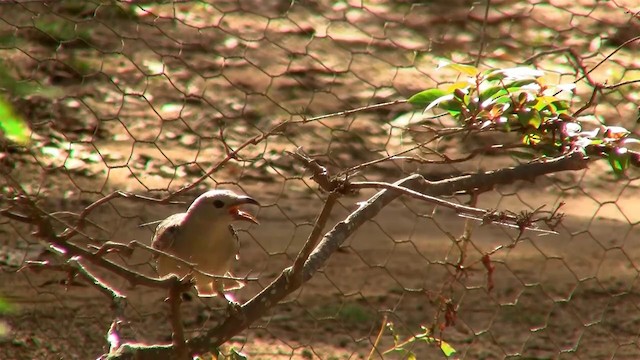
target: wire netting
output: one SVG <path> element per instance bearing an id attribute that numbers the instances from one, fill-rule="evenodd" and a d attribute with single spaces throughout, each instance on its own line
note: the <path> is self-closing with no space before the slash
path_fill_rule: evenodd
<path id="1" fill-rule="evenodd" d="M 155 226 L 146 224 L 183 210 L 199 194 L 210 188 L 228 188 L 260 200 L 259 225 L 240 226 L 240 258 L 233 271 L 256 279 L 234 295 L 241 302 L 248 300 L 290 266 L 311 230 L 327 196 L 288 152 L 301 148 L 331 172 L 359 180 L 394 182 L 415 172 L 432 181 L 517 165 L 517 160 L 505 155 L 482 155 L 465 162 L 425 165 L 409 158 L 444 153 L 453 158 L 501 141 L 501 135 L 480 134 L 443 140 L 426 149 L 416 146 L 426 136 L 421 112 L 396 102 L 424 89 L 456 82 L 455 73 L 436 68 L 443 59 L 490 68 L 529 66 L 545 70 L 550 83 L 577 83 L 570 101 L 575 110 L 588 103 L 596 86 L 622 84 L 601 90 L 584 115 L 636 131 L 638 108 L 640 9 L 635 1 L 265 1 L 12 1 L 0 3 L 0 89 L 18 113 L 31 124 L 33 149 L 26 151 L 3 145 L 3 209 L 17 194 L 13 185 L 17 182 L 52 220 L 56 231 L 63 232 L 91 204 L 118 190 L 158 198 L 195 184 L 175 198 L 184 204 L 170 205 L 119 197 L 90 208 L 86 225 L 69 241 L 91 250 L 109 241 L 126 244 L 133 240 L 149 245 Z M 554 208 L 563 201 L 565 217 L 554 236 L 528 232 L 520 238 L 516 229 L 461 218 L 453 212 L 406 196 L 394 201 L 355 233 L 313 278 L 220 349 L 226 354 L 235 349 L 254 359 L 299 358 L 406 358 L 409 351 L 421 359 L 444 357 L 439 346 L 428 341 L 410 342 L 390 352 L 394 346 L 425 332 L 452 345 L 460 359 L 530 358 L 633 359 L 640 357 L 639 227 L 640 209 L 637 170 L 619 178 L 603 160 L 582 171 L 558 173 L 531 181 L 498 186 L 474 199 L 477 207 L 517 212 Z M 0 216 L 0 311 L 0 359 L 95 358 L 110 350 L 106 335 L 115 315 L 109 301 L 85 281 L 68 277 L 64 262 L 33 234 L 34 227 Z M 99 268 L 88 267 L 128 297 L 119 327 L 123 340 L 154 343 L 172 340 L 164 291 L 129 284 Z M 183 304 L 186 337 L 195 337 L 218 323 L 227 309 L 221 300 L 192 298 Z M 117 251 L 105 257 L 149 276 L 155 275 L 151 253 L 137 249 L 129 257 Z M 325 231 L 352 212 L 376 192 L 366 189 L 340 198 Z M 470 197 L 451 195 L 450 201 L 466 203 Z"/>

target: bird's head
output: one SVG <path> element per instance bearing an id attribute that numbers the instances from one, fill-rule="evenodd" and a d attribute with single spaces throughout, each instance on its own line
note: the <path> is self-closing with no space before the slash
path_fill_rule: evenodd
<path id="1" fill-rule="evenodd" d="M 188 214 L 199 218 L 214 220 L 220 219 L 221 220 L 225 219 L 229 222 L 234 221 L 249 221 L 258 224 L 257 219 L 251 214 L 240 209 L 240 206 L 248 204 L 259 206 L 261 205 L 256 200 L 248 196 L 241 195 L 229 190 L 210 190 L 199 196 L 191 205 L 187 211 Z"/>

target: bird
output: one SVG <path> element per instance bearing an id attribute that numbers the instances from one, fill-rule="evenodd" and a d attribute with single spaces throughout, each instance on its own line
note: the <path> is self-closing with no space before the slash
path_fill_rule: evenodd
<path id="1" fill-rule="evenodd" d="M 239 208 L 243 205 L 251 205 L 260 206 L 259 202 L 251 197 L 237 194 L 230 190 L 217 189 L 207 191 L 195 199 L 185 212 L 171 215 L 159 223 L 156 229 L 150 247 L 175 256 L 194 265 L 196 269 L 211 275 L 226 276 L 232 276 L 230 269 L 239 252 L 239 243 L 236 231 L 231 224 L 236 221 L 244 221 L 259 224 L 255 216 Z M 226 299 L 224 292 L 241 288 L 245 283 L 232 279 L 216 279 L 193 271 L 191 267 L 163 254 L 155 254 L 156 269 L 161 278 L 174 274 L 181 278 L 192 275 L 195 282 L 195 286 L 198 296 L 203 297 L 221 296 Z"/>

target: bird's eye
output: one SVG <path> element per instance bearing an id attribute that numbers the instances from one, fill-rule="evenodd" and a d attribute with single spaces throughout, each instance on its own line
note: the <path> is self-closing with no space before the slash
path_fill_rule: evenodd
<path id="1" fill-rule="evenodd" d="M 220 200 L 215 200 L 213 203 L 214 207 L 218 208 L 222 208 L 224 206 L 224 202 Z"/>

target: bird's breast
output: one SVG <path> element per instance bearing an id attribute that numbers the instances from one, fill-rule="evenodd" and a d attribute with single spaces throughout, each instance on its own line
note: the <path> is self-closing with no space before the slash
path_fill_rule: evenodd
<path id="1" fill-rule="evenodd" d="M 183 227 L 187 230 L 182 233 L 175 249 L 177 255 L 190 262 L 196 263 L 204 265 L 209 264 L 217 264 L 228 263 L 234 258 L 238 251 L 238 245 L 237 241 L 230 231 L 228 224 L 219 224 L 214 222 L 210 222 L 199 226 L 189 226 Z"/>

